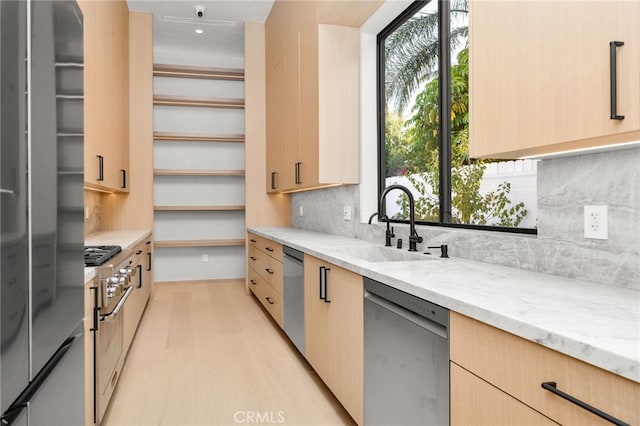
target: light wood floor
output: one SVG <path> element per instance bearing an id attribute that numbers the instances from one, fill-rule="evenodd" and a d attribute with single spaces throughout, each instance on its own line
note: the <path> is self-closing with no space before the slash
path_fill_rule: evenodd
<path id="1" fill-rule="evenodd" d="M 227 282 L 163 284 L 156 286 L 131 347 L 120 380 L 102 424 L 106 426 L 125 425 L 223 425 L 246 424 L 331 425 L 352 425 L 353 421 L 256 300 L 244 293 L 244 282 Z"/>

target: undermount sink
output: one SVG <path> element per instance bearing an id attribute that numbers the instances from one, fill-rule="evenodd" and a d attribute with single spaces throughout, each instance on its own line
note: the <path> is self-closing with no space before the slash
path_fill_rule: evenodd
<path id="1" fill-rule="evenodd" d="M 406 249 L 398 249 L 389 247 L 375 246 L 351 246 L 332 249 L 335 253 L 367 262 L 390 262 L 413 261 L 420 261 L 434 259 L 435 257 L 423 254 L 422 252 L 410 252 Z"/>

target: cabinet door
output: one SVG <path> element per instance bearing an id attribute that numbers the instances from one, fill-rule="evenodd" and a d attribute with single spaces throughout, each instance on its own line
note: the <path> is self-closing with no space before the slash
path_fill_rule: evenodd
<path id="1" fill-rule="evenodd" d="M 300 70 L 300 36 L 299 32 L 295 32 L 288 37 L 286 42 L 285 63 L 285 133 L 286 171 L 285 175 L 286 179 L 283 186 L 290 189 L 299 187 L 303 182 L 300 175 L 301 168 L 305 166 L 302 162 L 300 155 Z"/>
<path id="2" fill-rule="evenodd" d="M 331 264 L 326 264 L 330 269 L 327 273 L 327 297 L 330 301 L 328 310 L 329 358 L 329 385 L 333 392 L 358 424 L 363 424 L 363 364 L 364 360 L 363 339 L 363 278 L 359 275 Z"/>
<path id="3" fill-rule="evenodd" d="M 318 186 L 318 139 L 319 135 L 318 118 L 319 111 L 318 106 L 318 26 L 316 22 L 310 22 L 301 29 L 300 36 L 300 155 L 302 164 L 301 173 L 301 179 L 304 186 Z"/>
<path id="4" fill-rule="evenodd" d="M 283 190 L 287 181 L 285 164 L 286 160 L 285 127 L 286 118 L 285 113 L 285 55 L 283 54 L 275 65 L 271 72 L 267 71 L 266 82 L 266 143 L 267 147 L 266 160 L 267 165 L 266 170 L 267 174 L 266 178 L 267 192 L 275 192 Z"/>
<path id="5" fill-rule="evenodd" d="M 123 1 L 93 1 L 83 0 L 78 2 L 84 14 L 84 82 L 85 182 L 87 187 L 120 191 L 128 191 L 123 182 L 123 170 L 128 171 L 129 167 L 128 141 L 129 137 L 129 107 L 128 12 L 127 4 Z M 102 173 L 98 167 L 102 163 Z"/>
<path id="6" fill-rule="evenodd" d="M 473 425 L 482 426 L 497 426 L 528 425 L 533 426 L 556 425 L 556 423 L 507 394 L 452 362 L 450 369 L 451 385 L 451 426 Z"/>
<path id="7" fill-rule="evenodd" d="M 470 139 L 472 156 L 510 158 L 525 155 L 560 151 L 638 139 L 640 123 L 640 3 L 636 1 L 570 2 L 529 2 L 473 1 L 470 7 L 470 108 L 471 116 Z M 617 113 L 625 116 L 623 120 L 611 120 L 610 45 L 611 41 L 622 41 L 624 45 L 617 48 Z"/>
<path id="8" fill-rule="evenodd" d="M 305 297 L 305 356 L 330 389 L 358 424 L 363 424 L 363 285 L 361 276 L 332 264 L 305 254 L 304 265 Z M 326 273 L 326 301 L 320 298 L 321 275 Z"/>
<path id="9" fill-rule="evenodd" d="M 328 341 L 329 337 L 328 324 L 328 313 L 329 303 L 325 303 L 323 299 L 320 299 L 319 287 L 320 283 L 319 275 L 321 266 L 326 266 L 326 263 L 312 256 L 305 255 L 304 260 L 304 296 L 305 304 L 304 308 L 305 322 L 305 357 L 322 379 L 328 384 L 329 376 L 329 357 Z"/>

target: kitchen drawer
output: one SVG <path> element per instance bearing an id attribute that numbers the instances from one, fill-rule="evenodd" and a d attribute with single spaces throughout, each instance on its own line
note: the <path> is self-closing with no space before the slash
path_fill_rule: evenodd
<path id="1" fill-rule="evenodd" d="M 483 426 L 510 426 L 514 425 L 529 426 L 549 426 L 556 425 L 556 423 L 495 387 L 473 374 L 451 362 L 450 370 L 451 390 L 451 401 L 450 422 L 451 426 L 464 426 L 468 425 Z"/>
<path id="2" fill-rule="evenodd" d="M 269 285 L 256 271 L 249 267 L 249 287 L 253 293 L 282 329 L 283 325 L 283 300 L 281 295 L 276 292 L 274 288 Z"/>
<path id="3" fill-rule="evenodd" d="M 555 351 L 452 311 L 450 318 L 450 356 L 452 361 L 548 417 L 562 424 L 598 425 L 603 424 L 603 420 L 595 415 L 540 387 L 543 382 L 556 382 L 558 389 L 629 424 L 640 424 L 640 384 L 634 382 Z"/>
<path id="4" fill-rule="evenodd" d="M 256 271 L 281 295 L 283 291 L 283 267 L 282 263 L 271 257 L 263 252 L 252 246 L 249 246 L 248 263 Z"/>
<path id="5" fill-rule="evenodd" d="M 249 242 L 250 246 L 253 246 L 267 254 L 279 262 L 282 262 L 283 256 L 283 252 L 282 245 L 273 241 L 256 235 L 251 233 L 248 233 Z"/>

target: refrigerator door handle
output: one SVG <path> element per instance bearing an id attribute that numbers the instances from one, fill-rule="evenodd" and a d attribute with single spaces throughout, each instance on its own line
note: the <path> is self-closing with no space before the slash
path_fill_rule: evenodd
<path id="1" fill-rule="evenodd" d="M 49 360 L 14 403 L 7 409 L 1 420 L 3 425 L 11 425 L 19 416 L 21 410 L 27 406 L 41 387 L 46 381 L 50 375 L 83 335 L 81 333 L 67 338 L 64 342 Z"/>

